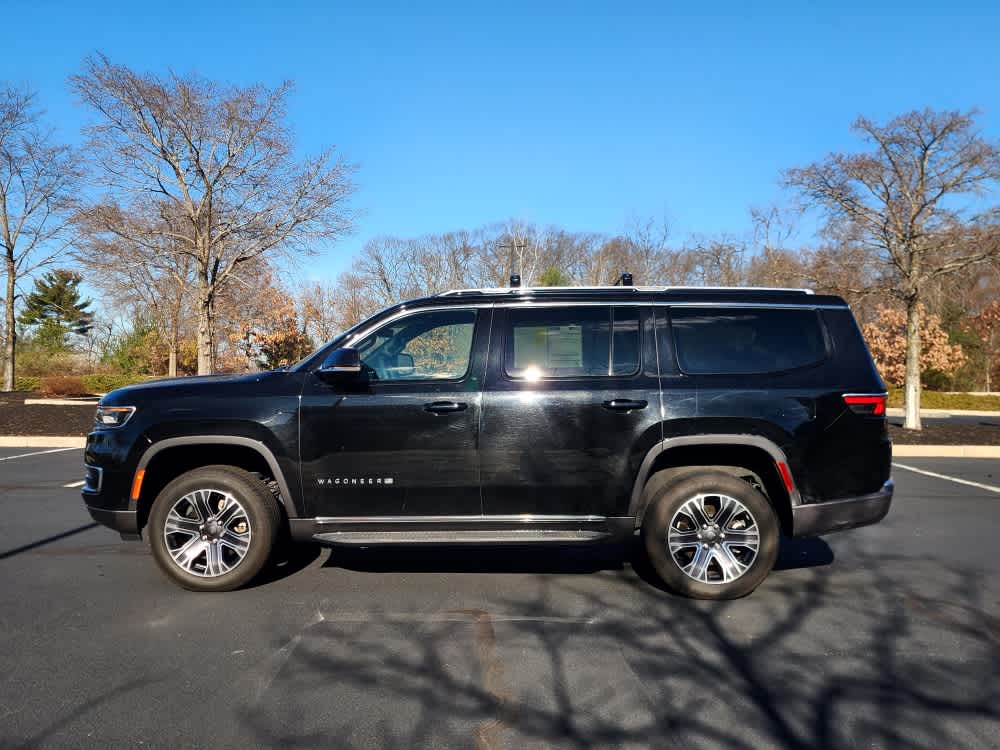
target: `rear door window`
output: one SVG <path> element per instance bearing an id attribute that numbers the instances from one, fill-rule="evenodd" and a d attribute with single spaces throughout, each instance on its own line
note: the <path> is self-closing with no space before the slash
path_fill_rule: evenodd
<path id="1" fill-rule="evenodd" d="M 505 351 L 505 371 L 510 377 L 531 379 L 569 377 L 602 377 L 635 375 L 639 368 L 639 338 L 638 309 L 634 307 L 587 306 L 532 309 L 512 308 L 508 310 Z"/>
<path id="2" fill-rule="evenodd" d="M 827 345 L 818 315 L 813 309 L 692 308 L 674 307 L 670 312 L 678 363 L 682 371 L 689 374 L 760 374 L 785 371 L 816 364 L 827 357 Z"/>

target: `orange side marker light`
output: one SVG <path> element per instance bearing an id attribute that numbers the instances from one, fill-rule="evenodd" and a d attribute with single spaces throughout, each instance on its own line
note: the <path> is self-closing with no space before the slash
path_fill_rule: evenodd
<path id="1" fill-rule="evenodd" d="M 140 469 L 135 473 L 131 489 L 130 498 L 133 502 L 139 499 L 141 492 L 141 488 L 145 473 L 145 469 Z"/>

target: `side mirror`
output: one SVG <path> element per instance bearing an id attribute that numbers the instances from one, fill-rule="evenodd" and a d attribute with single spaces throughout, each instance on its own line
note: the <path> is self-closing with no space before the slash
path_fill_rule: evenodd
<path id="1" fill-rule="evenodd" d="M 343 347 L 332 352 L 323 363 L 317 373 L 322 377 L 350 376 L 360 374 L 362 369 L 359 352 L 355 349 L 348 347 Z"/>

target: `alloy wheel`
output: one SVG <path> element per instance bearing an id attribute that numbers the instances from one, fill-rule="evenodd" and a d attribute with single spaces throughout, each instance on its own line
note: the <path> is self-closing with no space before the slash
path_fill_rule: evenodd
<path id="1" fill-rule="evenodd" d="M 164 525 L 163 534 L 167 551 L 174 564 L 187 573 L 201 577 L 214 578 L 230 572 L 244 559 L 250 546 L 252 533 L 249 517 L 244 507 L 231 493 L 215 489 L 198 489 L 188 493 L 175 502 L 168 512 Z"/>
<path id="2" fill-rule="evenodd" d="M 698 582 L 712 584 L 729 583 L 741 577 L 753 564 L 760 548 L 760 536 L 756 520 L 745 504 L 725 494 L 706 493 L 694 496 L 681 505 L 672 517 L 667 534 L 668 551 L 679 568 L 689 577 Z"/>

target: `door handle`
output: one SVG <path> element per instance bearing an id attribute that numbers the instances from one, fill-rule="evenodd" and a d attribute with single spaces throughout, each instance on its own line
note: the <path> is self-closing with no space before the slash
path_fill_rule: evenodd
<path id="1" fill-rule="evenodd" d="M 467 403 L 447 401 L 436 401 L 424 405 L 424 410 L 434 414 L 444 414 L 464 411 L 467 407 Z"/>
<path id="2" fill-rule="evenodd" d="M 645 408 L 649 403 L 645 400 L 613 399 L 603 402 L 603 407 L 611 411 L 626 412 Z"/>

